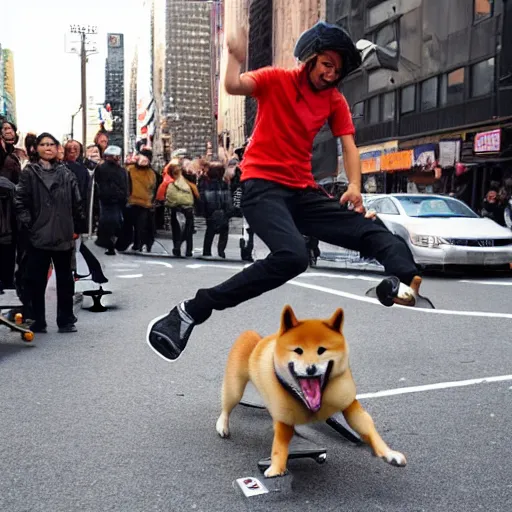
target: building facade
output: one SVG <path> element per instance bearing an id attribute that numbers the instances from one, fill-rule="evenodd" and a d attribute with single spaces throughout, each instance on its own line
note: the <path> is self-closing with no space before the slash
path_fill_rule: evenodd
<path id="1" fill-rule="evenodd" d="M 212 2 L 202 1 L 166 0 L 165 13 L 166 28 L 165 67 L 162 72 L 165 77 L 163 94 L 164 98 L 160 122 L 163 138 L 168 141 L 166 152 L 181 148 L 185 148 L 190 156 L 205 155 L 207 143 L 215 139 L 216 123 L 213 111 L 213 83 L 215 56 L 212 32 L 213 23 L 212 16 Z M 171 155 L 165 154 L 166 159 Z"/>
<path id="2" fill-rule="evenodd" d="M 357 130 L 357 142 L 362 156 L 363 170 L 371 179 L 371 188 L 381 191 L 404 191 L 405 186 L 442 192 L 453 191 L 473 207 L 477 207 L 491 180 L 503 179 L 511 165 L 512 89 L 512 39 L 509 31 L 503 29 L 512 23 L 510 0 L 346 0 L 326 0 L 326 20 L 345 27 L 354 39 L 369 39 L 384 47 L 398 59 L 398 71 L 371 69 L 357 72 L 343 82 L 343 91 L 351 107 Z"/>
<path id="3" fill-rule="evenodd" d="M 15 76 L 14 67 L 14 56 L 12 51 L 8 49 L 2 49 L 0 48 L 0 116 L 15 124 L 17 118 L 16 109 Z"/>
<path id="4" fill-rule="evenodd" d="M 125 98 L 124 91 L 125 82 L 124 77 L 124 38 L 123 34 L 118 34 L 108 33 L 107 40 L 108 51 L 105 69 L 105 105 L 110 105 L 111 109 L 113 125 L 112 130 L 109 134 L 109 144 L 121 147 L 124 153 Z"/>

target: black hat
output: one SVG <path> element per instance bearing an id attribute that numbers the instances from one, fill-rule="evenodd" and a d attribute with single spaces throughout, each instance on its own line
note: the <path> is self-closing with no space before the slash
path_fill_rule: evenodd
<path id="1" fill-rule="evenodd" d="M 54 136 L 47 132 L 43 132 L 37 137 L 36 142 L 36 147 L 39 146 L 39 145 L 44 138 L 48 138 L 52 139 L 57 146 L 60 146 L 60 142 Z"/>
<path id="2" fill-rule="evenodd" d="M 342 57 L 342 70 L 340 80 L 361 66 L 362 62 L 361 55 L 347 31 L 340 26 L 320 21 L 312 27 L 301 34 L 295 46 L 294 52 L 294 56 L 302 62 L 306 62 L 312 57 L 318 54 L 329 50 L 338 52 Z"/>
<path id="3" fill-rule="evenodd" d="M 139 154 L 147 157 L 150 162 L 151 162 L 153 157 L 153 153 L 151 149 L 149 148 L 144 148 L 140 150 Z"/>

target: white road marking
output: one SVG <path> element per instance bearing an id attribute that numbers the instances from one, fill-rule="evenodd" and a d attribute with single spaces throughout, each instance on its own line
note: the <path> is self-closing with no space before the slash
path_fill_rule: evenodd
<path id="1" fill-rule="evenodd" d="M 366 393 L 357 395 L 357 399 L 378 398 L 413 393 L 427 391 L 453 388 L 462 387 L 480 384 L 499 382 L 508 381 L 512 381 L 512 375 L 499 376 L 489 377 L 459 381 L 446 382 L 433 384 L 392 389 L 384 390 L 372 393 Z"/>
<path id="2" fill-rule="evenodd" d="M 250 265 L 242 266 L 241 266 L 218 264 L 191 264 L 186 266 L 187 268 L 196 269 L 203 267 L 218 268 L 227 269 L 242 270 L 248 266 Z"/>
<path id="3" fill-rule="evenodd" d="M 306 278 L 309 277 L 326 277 L 338 279 L 355 280 L 359 280 L 375 282 L 380 282 L 383 278 L 377 278 L 368 276 L 347 274 L 336 274 L 321 272 L 306 272 L 296 277 Z"/>
<path id="4" fill-rule="evenodd" d="M 411 312 L 433 314 L 478 317 L 505 318 L 512 319 L 512 314 L 492 312 L 472 311 L 442 310 L 444 309 L 430 309 L 411 307 L 398 305 L 394 305 L 393 308 L 398 308 L 407 310 Z M 345 292 L 330 288 L 292 280 L 287 283 L 293 285 L 318 291 L 350 299 L 382 306 L 378 300 L 370 297 L 356 295 L 351 293 Z"/>
<path id="5" fill-rule="evenodd" d="M 120 275 L 116 277 L 127 279 L 130 279 L 143 277 L 143 274 L 133 274 L 129 275 Z"/>
<path id="6" fill-rule="evenodd" d="M 173 268 L 173 265 L 169 263 L 160 261 L 145 261 L 143 262 L 149 265 L 159 265 L 164 266 L 168 268 Z"/>
<path id="7" fill-rule="evenodd" d="M 132 268 L 115 268 L 117 269 L 113 269 L 117 272 L 133 272 L 134 269 Z"/>
<path id="8" fill-rule="evenodd" d="M 114 267 L 119 267 L 134 268 L 138 268 L 140 267 L 140 263 L 113 263 L 109 266 Z"/>
<path id="9" fill-rule="evenodd" d="M 512 286 L 512 280 L 508 281 L 488 281 L 468 280 L 460 280 L 457 282 L 463 283 L 476 284 L 483 285 L 504 286 Z"/>

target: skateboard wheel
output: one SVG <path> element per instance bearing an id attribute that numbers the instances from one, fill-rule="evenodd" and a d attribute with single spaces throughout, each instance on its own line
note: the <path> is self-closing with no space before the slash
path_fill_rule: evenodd
<path id="1" fill-rule="evenodd" d="M 325 453 L 316 457 L 315 460 L 318 464 L 322 464 L 326 462 L 327 456 L 327 454 Z"/>
<path id="2" fill-rule="evenodd" d="M 32 332 L 22 333 L 22 339 L 27 342 L 32 342 L 34 338 L 34 333 Z"/>
<path id="3" fill-rule="evenodd" d="M 17 325 L 21 325 L 23 322 L 23 315 L 21 313 L 17 313 L 14 318 L 15 322 Z"/>

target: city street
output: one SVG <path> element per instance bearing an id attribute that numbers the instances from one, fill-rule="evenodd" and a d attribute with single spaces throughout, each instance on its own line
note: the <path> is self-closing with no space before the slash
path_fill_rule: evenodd
<path id="1" fill-rule="evenodd" d="M 82 308 L 78 313 L 78 334 L 57 334 L 55 323 L 55 282 L 49 284 L 48 334 L 38 334 L 30 347 L 3 327 L 0 331 L 0 510 L 8 512 L 142 511 L 317 511 L 456 512 L 480 510 L 509 512 L 512 507 L 512 484 L 510 428 L 512 421 L 512 309 L 511 305 L 512 277 L 425 277 L 422 293 L 433 300 L 437 310 L 386 308 L 365 297 L 365 291 L 380 279 L 379 273 L 333 269 L 320 265 L 278 289 L 234 309 L 215 313 L 209 321 L 195 329 L 185 354 L 173 365 L 157 357 L 144 341 L 148 322 L 200 288 L 211 286 L 235 273 L 244 264 L 232 260 L 224 262 L 124 254 L 109 258 L 93 244 L 88 244 L 103 263 L 112 295 L 103 299 L 110 311 L 98 315 Z M 270 455 L 272 436 L 271 420 L 266 411 L 237 407 L 232 416 L 232 439 L 220 440 L 214 428 L 220 409 L 220 390 L 227 353 L 238 334 L 248 328 L 267 334 L 277 330 L 281 308 L 289 302 L 299 317 L 329 317 L 337 307 L 343 307 L 346 315 L 344 331 L 351 350 L 351 364 L 362 405 L 370 412 L 381 435 L 391 447 L 406 454 L 408 467 L 397 469 L 373 457 L 367 448 L 349 443 L 324 424 L 299 428 L 300 434 L 328 450 L 327 464 L 319 465 L 309 459 L 289 462 L 293 482 L 288 476 L 280 491 L 247 498 L 233 484 L 236 479 L 249 476 L 263 479 L 256 465 L 259 459 Z M 96 286 L 86 280 L 76 286 L 82 290 Z M 236 255 L 236 239 L 229 242 Z M 84 297 L 83 308 L 92 304 Z"/>

